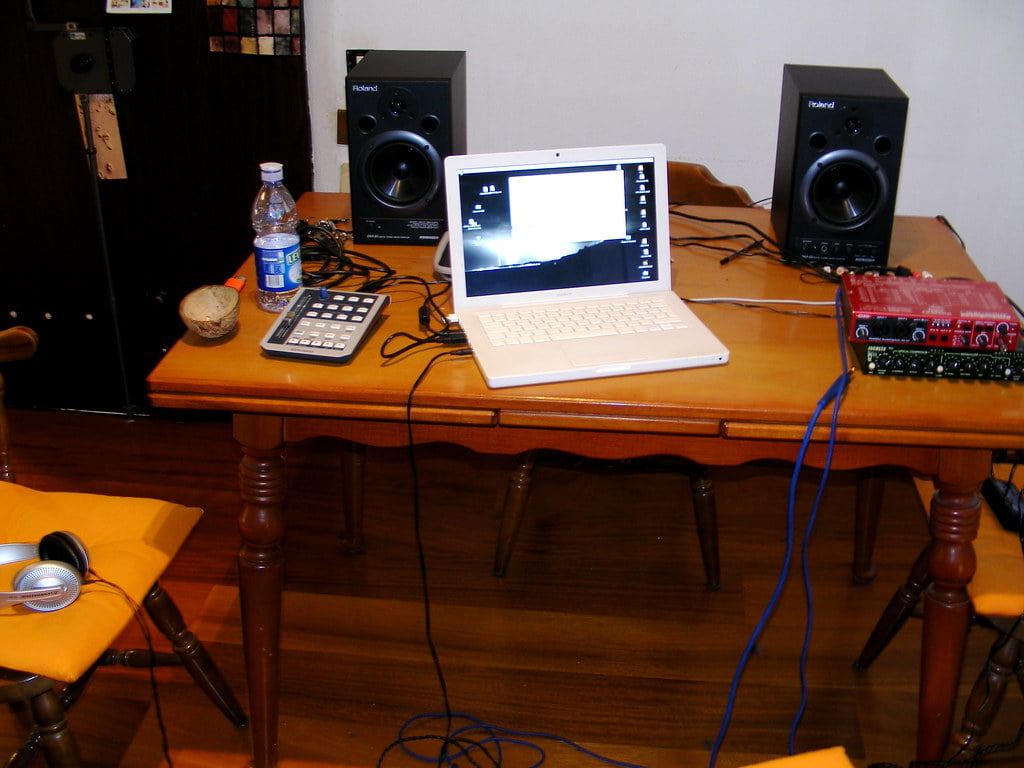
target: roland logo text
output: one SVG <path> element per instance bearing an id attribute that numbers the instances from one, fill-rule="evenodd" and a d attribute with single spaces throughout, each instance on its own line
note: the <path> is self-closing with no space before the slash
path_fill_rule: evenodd
<path id="1" fill-rule="evenodd" d="M 355 83 L 351 85 L 351 87 L 353 92 L 378 92 L 378 85 L 366 85 Z"/>
<path id="2" fill-rule="evenodd" d="M 811 109 L 835 109 L 836 105 L 835 100 L 827 101 L 815 99 L 809 99 L 807 105 Z"/>

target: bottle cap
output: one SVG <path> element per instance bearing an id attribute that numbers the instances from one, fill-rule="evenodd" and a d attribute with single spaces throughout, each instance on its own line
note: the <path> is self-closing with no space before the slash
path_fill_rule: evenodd
<path id="1" fill-rule="evenodd" d="M 283 180 L 283 165 L 278 162 L 265 162 L 260 164 L 261 174 L 261 180 L 264 182 L 278 182 Z"/>

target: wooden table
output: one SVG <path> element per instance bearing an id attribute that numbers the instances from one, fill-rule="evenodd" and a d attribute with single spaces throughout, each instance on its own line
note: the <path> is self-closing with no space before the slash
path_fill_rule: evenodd
<path id="1" fill-rule="evenodd" d="M 418 387 L 410 410 L 415 442 L 445 441 L 483 452 L 513 454 L 532 449 L 559 449 L 608 459 L 672 453 L 709 465 L 736 465 L 758 459 L 795 460 L 814 406 L 841 370 L 835 321 L 723 305 L 696 305 L 695 310 L 732 351 L 727 366 L 496 390 L 487 389 L 471 357 L 445 358 L 434 365 Z M 267 358 L 258 343 L 274 318 L 255 304 L 252 259 L 241 268 L 248 278 L 237 333 L 213 342 L 187 333 L 149 376 L 151 402 L 158 407 L 230 411 L 240 449 L 240 587 L 256 768 L 268 768 L 276 763 L 285 486 L 284 445 L 316 436 L 336 436 L 360 445 L 397 446 L 407 444 L 407 400 L 414 382 L 437 349 L 421 350 L 384 365 L 378 351 L 381 339 L 398 329 L 415 333 L 422 292 L 412 288 L 396 288 L 384 322 L 353 362 L 343 367 Z M 1019 447 L 1024 429 L 1024 389 L 1019 384 L 879 377 L 854 374 L 842 405 L 832 466 L 840 470 L 894 464 L 934 478 L 938 489 L 931 510 L 933 584 L 925 602 L 916 758 L 937 761 L 945 752 L 971 608 L 964 588 L 976 568 L 972 545 L 978 522 L 977 490 L 989 471 L 992 449 Z M 834 298 L 835 286 L 801 279 L 796 271 L 755 255 L 721 266 L 715 253 L 675 248 L 676 292 L 685 297 Z M 948 228 L 934 218 L 897 218 L 890 261 L 943 276 L 972 278 L 981 276 Z M 363 248 L 402 272 L 430 273 L 433 248 L 379 246 Z M 347 195 L 307 194 L 299 203 L 304 216 L 337 219 L 348 215 Z M 692 208 L 686 210 L 706 216 L 739 217 L 769 229 L 766 210 Z M 743 231 L 738 226 L 673 220 L 675 236 Z M 821 418 L 804 463 L 822 466 L 829 419 Z"/>

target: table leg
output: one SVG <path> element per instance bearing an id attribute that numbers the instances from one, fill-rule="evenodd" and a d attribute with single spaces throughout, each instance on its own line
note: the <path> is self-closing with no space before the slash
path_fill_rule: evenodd
<path id="1" fill-rule="evenodd" d="M 965 588 L 975 573 L 976 561 L 972 542 L 977 534 L 980 510 L 978 492 L 983 481 L 991 469 L 991 453 L 979 450 L 957 449 L 941 451 L 935 480 L 936 490 L 930 505 L 930 530 L 932 542 L 929 558 L 929 571 L 933 580 L 925 594 L 922 639 L 917 745 L 917 761 L 941 761 L 948 747 L 960 672 L 972 610 Z"/>
<path id="2" fill-rule="evenodd" d="M 283 424 L 280 417 L 239 414 L 234 417 L 234 434 L 243 451 L 239 472 L 239 481 L 242 506 L 238 523 L 241 545 L 238 557 L 241 612 L 250 706 L 250 717 L 254 768 L 272 768 L 277 764 L 278 742 L 279 652 L 284 562 L 282 545 L 285 529 L 283 510 L 286 484 L 285 462 L 283 456 Z"/>

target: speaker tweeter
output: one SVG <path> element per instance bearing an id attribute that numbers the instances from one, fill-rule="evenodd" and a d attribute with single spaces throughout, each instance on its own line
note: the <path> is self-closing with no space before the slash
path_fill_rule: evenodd
<path id="1" fill-rule="evenodd" d="M 784 66 L 771 221 L 777 238 L 789 258 L 828 266 L 879 267 L 887 265 L 908 104 L 908 98 L 882 69 L 789 65 Z"/>

